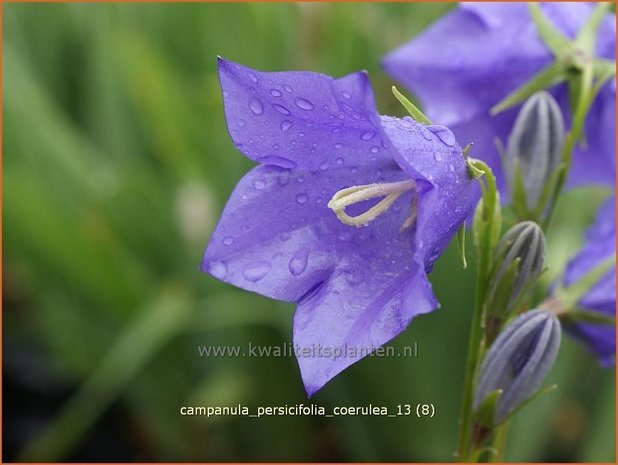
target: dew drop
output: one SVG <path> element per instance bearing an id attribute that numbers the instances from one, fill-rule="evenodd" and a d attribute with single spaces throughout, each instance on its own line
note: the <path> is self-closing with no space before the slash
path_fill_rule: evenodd
<path id="1" fill-rule="evenodd" d="M 233 244 L 234 242 L 234 238 L 230 236 L 223 238 L 223 244 L 227 246 L 229 246 Z"/>
<path id="2" fill-rule="evenodd" d="M 246 121 L 242 119 L 239 119 L 237 123 L 239 127 L 244 127 L 246 125 Z"/>
<path id="3" fill-rule="evenodd" d="M 272 104 L 272 106 L 275 110 L 281 114 L 288 116 L 292 113 L 284 106 L 279 104 L 274 103 L 276 104 Z"/>
<path id="4" fill-rule="evenodd" d="M 265 188 L 267 184 L 266 181 L 265 181 L 261 179 L 256 179 L 253 184 L 253 187 L 257 190 L 261 190 Z"/>
<path id="5" fill-rule="evenodd" d="M 441 153 L 436 151 L 434 154 L 434 157 L 437 162 L 443 161 L 442 160 L 443 158 Z"/>
<path id="6" fill-rule="evenodd" d="M 351 98 L 351 96 L 348 92 L 344 91 L 341 92 L 341 93 L 344 98 L 349 99 Z"/>
<path id="7" fill-rule="evenodd" d="M 306 204 L 308 200 L 308 198 L 307 194 L 301 193 L 299 194 L 297 194 L 296 199 L 297 203 L 302 204 Z"/>
<path id="8" fill-rule="evenodd" d="M 271 264 L 266 261 L 258 261 L 247 264 L 244 268 L 243 271 L 243 277 L 247 280 L 251 282 L 256 282 L 262 279 L 267 275 L 271 268 Z"/>
<path id="9" fill-rule="evenodd" d="M 296 97 L 294 100 L 296 105 L 300 108 L 307 111 L 312 110 L 314 109 L 314 105 L 308 100 L 304 98 L 300 97 Z"/>
<path id="10" fill-rule="evenodd" d="M 286 132 L 289 130 L 292 125 L 292 123 L 291 122 L 287 120 L 283 120 L 280 124 L 281 131 L 285 133 Z"/>
<path id="11" fill-rule="evenodd" d="M 455 170 L 455 168 L 453 164 L 449 164 L 449 170 L 452 174 Z"/>
<path id="12" fill-rule="evenodd" d="M 274 155 L 262 156 L 264 157 L 257 158 L 257 161 L 263 164 L 268 165 L 272 165 L 287 169 L 292 169 L 296 167 L 297 163 L 292 160 L 282 157 Z"/>
<path id="13" fill-rule="evenodd" d="M 280 97 L 282 96 L 282 92 L 277 89 L 270 89 L 270 94 L 274 97 Z"/>
<path id="14" fill-rule="evenodd" d="M 296 276 L 304 272 L 307 266 L 308 260 L 308 252 L 305 248 L 296 252 L 291 259 L 288 266 L 290 271 L 292 275 Z"/>
<path id="15" fill-rule="evenodd" d="M 253 72 L 249 71 L 247 74 L 249 78 L 253 83 L 257 83 L 258 82 L 258 78 L 257 77 Z"/>
<path id="16" fill-rule="evenodd" d="M 340 157 L 336 159 L 336 164 L 341 165 L 345 162 L 344 161 L 342 157 L 341 159 Z"/>
<path id="17" fill-rule="evenodd" d="M 340 149 L 342 148 L 342 144 L 340 143 L 335 143 L 334 146 L 335 149 Z"/>
<path id="18" fill-rule="evenodd" d="M 305 179 L 303 176 L 299 176 L 296 180 L 297 182 L 301 184 L 304 183 Z"/>
<path id="19" fill-rule="evenodd" d="M 423 127 L 421 127 L 420 130 L 420 132 L 422 136 L 425 140 L 430 141 L 432 140 L 431 134 Z"/>
<path id="20" fill-rule="evenodd" d="M 377 146 L 372 146 L 370 149 L 371 153 L 374 153 L 375 154 L 379 152 L 380 150 L 381 149 Z"/>
<path id="21" fill-rule="evenodd" d="M 443 126 L 435 125 L 437 126 L 428 126 L 428 129 L 436 135 L 445 145 L 449 146 L 453 146 L 456 142 L 455 137 L 451 131 L 447 128 Z"/>
<path id="22" fill-rule="evenodd" d="M 289 232 L 282 232 L 279 237 L 281 240 L 282 241 L 288 241 L 291 237 L 291 236 Z"/>
<path id="23" fill-rule="evenodd" d="M 288 85 L 285 85 L 283 86 L 285 91 L 289 93 L 292 93 L 293 91 L 292 87 Z"/>
<path id="24" fill-rule="evenodd" d="M 259 99 L 255 98 L 252 98 L 249 103 L 249 107 L 252 112 L 256 115 L 261 115 L 263 112 L 263 107 L 262 103 Z"/>
<path id="25" fill-rule="evenodd" d="M 376 133 L 373 131 L 367 131 L 362 134 L 361 137 L 362 140 L 370 140 L 374 137 Z"/>
<path id="26" fill-rule="evenodd" d="M 214 261 L 209 264 L 208 268 L 208 272 L 215 277 L 219 279 L 223 279 L 226 277 L 228 270 L 227 266 L 224 262 L 220 261 Z"/>
<path id="27" fill-rule="evenodd" d="M 277 182 L 280 186 L 284 186 L 288 184 L 290 176 L 290 171 L 287 170 L 280 172 L 277 178 Z"/>
<path id="28" fill-rule="evenodd" d="M 320 170 L 325 171 L 327 170 L 329 166 L 328 162 L 324 162 L 319 166 Z"/>

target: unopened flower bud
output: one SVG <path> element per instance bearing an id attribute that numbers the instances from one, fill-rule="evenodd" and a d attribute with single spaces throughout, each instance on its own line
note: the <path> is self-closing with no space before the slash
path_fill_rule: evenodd
<path id="1" fill-rule="evenodd" d="M 475 392 L 474 407 L 476 413 L 492 393 L 501 392 L 494 405 L 489 426 L 497 426 L 519 407 L 536 393 L 555 360 L 560 344 L 561 335 L 560 324 L 556 316 L 545 310 L 531 310 L 514 319 L 497 338 L 489 349 L 482 364 Z"/>
<path id="2" fill-rule="evenodd" d="M 546 245 L 543 232 L 537 224 L 531 221 L 526 221 L 517 224 L 507 231 L 498 244 L 494 258 L 494 262 L 491 273 L 489 289 L 486 300 L 486 305 L 488 317 L 502 321 L 506 319 L 516 307 L 520 298 L 537 280 L 543 270 Z"/>
<path id="3" fill-rule="evenodd" d="M 508 139 L 507 154 L 511 167 L 511 181 L 513 193 L 513 203 L 523 202 L 528 211 L 537 210 L 539 201 L 545 188 L 552 188 L 547 184 L 553 184 L 557 181 L 553 175 L 560 164 L 565 137 L 564 120 L 559 106 L 552 95 L 544 91 L 539 91 L 534 94 L 525 102 L 518 115 Z M 524 199 L 517 198 L 519 193 L 523 194 Z"/>

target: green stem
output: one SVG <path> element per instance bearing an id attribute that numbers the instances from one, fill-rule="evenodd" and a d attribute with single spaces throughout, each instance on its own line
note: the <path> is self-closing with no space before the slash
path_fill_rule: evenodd
<path id="1" fill-rule="evenodd" d="M 487 280 L 489 273 L 493 245 L 494 228 L 499 225 L 494 224 L 495 213 L 498 200 L 497 195 L 497 189 L 493 174 L 487 165 L 475 159 L 472 165 L 484 173 L 484 178 L 487 185 L 483 186 L 482 212 L 483 218 L 482 231 L 478 231 L 479 237 L 477 245 L 477 266 L 475 290 L 475 300 L 468 345 L 462 404 L 460 419 L 457 457 L 459 461 L 467 461 L 469 457 L 469 446 L 471 433 L 474 387 L 477 369 L 484 349 L 484 342 L 483 317 L 484 303 L 487 291 Z"/>

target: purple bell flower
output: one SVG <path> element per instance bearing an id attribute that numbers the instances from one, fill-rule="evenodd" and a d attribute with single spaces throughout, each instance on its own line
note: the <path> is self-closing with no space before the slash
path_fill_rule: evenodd
<path id="1" fill-rule="evenodd" d="M 205 252 L 200 268 L 218 279 L 274 299 L 298 303 L 293 324 L 295 349 L 306 391 L 311 396 L 338 373 L 401 333 L 414 317 L 439 307 L 427 277 L 434 263 L 473 208 L 479 190 L 467 173 L 466 160 L 451 131 L 442 126 L 422 126 L 411 119 L 380 116 L 376 110 L 372 91 L 366 72 L 354 73 L 338 79 L 312 72 L 260 72 L 219 58 L 219 73 L 228 130 L 237 149 L 259 164 L 241 179 L 232 193 Z"/>
<path id="2" fill-rule="evenodd" d="M 427 116 L 449 126 L 462 143 L 474 142 L 474 155 L 486 161 L 495 173 L 502 193 L 506 186 L 497 149 L 494 140 L 497 136 L 505 144 L 521 105 L 494 116 L 490 115 L 489 110 L 552 61 L 553 57 L 538 35 L 527 5 L 523 3 L 461 3 L 458 7 L 411 41 L 388 54 L 383 61 L 383 68 L 419 96 Z M 589 112 L 585 127 L 587 146 L 577 148 L 574 154 L 568 184 L 572 186 L 599 183 L 615 185 L 616 105 L 616 80 L 612 79 L 605 84 Z M 541 8 L 550 21 L 568 37 L 573 39 L 592 11 L 593 5 L 582 3 L 542 3 Z M 596 46 L 597 56 L 615 59 L 615 15 L 606 15 L 599 28 Z M 567 116 L 568 89 L 565 83 L 550 89 Z"/>
<path id="3" fill-rule="evenodd" d="M 568 286 L 573 284 L 609 257 L 616 255 L 616 218 L 615 211 L 616 207 L 615 196 L 605 201 L 599 210 L 595 222 L 586 232 L 586 242 L 580 251 L 568 264 L 565 272 L 563 285 Z M 615 363 L 616 344 L 616 326 L 587 323 L 578 323 L 567 327 L 569 332 L 591 349 L 597 354 L 603 366 L 608 366 Z M 592 310 L 612 317 L 616 316 L 616 269 L 614 265 L 578 302 L 582 310 Z"/>

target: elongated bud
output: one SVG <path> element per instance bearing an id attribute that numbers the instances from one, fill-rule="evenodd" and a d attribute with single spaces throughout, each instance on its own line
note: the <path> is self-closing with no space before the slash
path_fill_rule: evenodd
<path id="1" fill-rule="evenodd" d="M 500 322 L 506 320 L 515 309 L 520 298 L 538 279 L 543 269 L 546 250 L 546 245 L 543 232 L 537 224 L 531 221 L 526 221 L 517 224 L 507 231 L 498 244 L 495 255 L 491 273 L 489 290 L 487 295 L 486 304 L 488 318 L 493 318 Z"/>
<path id="2" fill-rule="evenodd" d="M 550 312 L 542 310 L 531 310 L 517 317 L 498 337 L 489 349 L 482 364 L 475 392 L 474 408 L 477 414 L 489 408 L 489 413 L 485 411 L 486 426 L 492 427 L 501 423 L 520 406 L 537 392 L 544 378 L 553 365 L 560 345 L 561 335 L 560 324 L 556 316 Z"/>
<path id="3" fill-rule="evenodd" d="M 562 153 L 565 137 L 564 121 L 560 108 L 552 95 L 544 91 L 539 91 L 532 95 L 525 103 L 519 113 L 508 139 L 507 153 L 510 171 L 514 205 L 520 209 L 524 207 L 529 211 L 538 211 L 542 212 L 544 205 L 540 205 L 546 196 L 542 195 L 546 189 L 551 189 L 557 180 L 556 173 L 562 159 Z"/>

